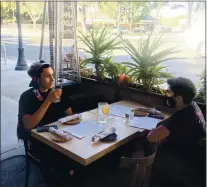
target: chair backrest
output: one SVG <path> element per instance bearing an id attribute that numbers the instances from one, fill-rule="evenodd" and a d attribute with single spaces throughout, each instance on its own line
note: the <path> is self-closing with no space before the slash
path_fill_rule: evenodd
<path id="1" fill-rule="evenodd" d="M 146 167 L 152 165 L 154 161 L 155 155 L 157 153 L 152 154 L 151 156 L 147 157 L 139 158 L 135 158 L 121 157 L 121 162 L 124 162 L 124 165 L 128 165 L 130 167 L 137 166 L 137 165 L 141 167 Z"/>
<path id="2" fill-rule="evenodd" d="M 120 166 L 125 166 L 131 169 L 131 187 L 140 187 L 147 186 L 149 182 L 151 167 L 154 161 L 158 145 L 155 143 L 156 144 L 147 143 L 145 146 L 144 150 L 145 156 L 141 158 L 135 156 L 138 156 L 138 154 L 134 153 L 131 158 L 123 157 L 122 156 Z"/>

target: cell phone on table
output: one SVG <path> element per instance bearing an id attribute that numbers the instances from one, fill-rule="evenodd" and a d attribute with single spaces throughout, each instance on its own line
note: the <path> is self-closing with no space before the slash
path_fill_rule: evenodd
<path id="1" fill-rule="evenodd" d="M 36 129 L 38 133 L 41 132 L 49 132 L 49 128 L 52 127 L 58 130 L 58 126 L 56 125 L 51 125 L 47 126 L 40 126 L 36 128 Z"/>

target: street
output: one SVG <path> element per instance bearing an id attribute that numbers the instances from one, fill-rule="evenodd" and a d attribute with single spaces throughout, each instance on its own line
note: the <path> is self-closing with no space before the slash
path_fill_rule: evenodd
<path id="1" fill-rule="evenodd" d="M 187 57 L 184 59 L 178 59 L 164 62 L 163 65 L 165 65 L 169 66 L 168 71 L 168 72 L 172 73 L 176 76 L 183 76 L 189 78 L 197 85 L 198 85 L 199 81 L 199 77 L 198 75 L 200 74 L 201 70 L 205 68 L 205 59 L 198 56 L 192 57 L 194 58 Z M 31 37 L 26 37 L 28 38 L 23 38 L 25 55 L 26 60 L 32 61 L 34 62 L 39 59 L 39 49 L 40 51 L 39 43 L 34 43 L 31 39 Z M 18 40 L 17 36 L 6 35 L 2 35 L 2 43 L 4 43 L 6 48 L 7 54 L 7 58 L 17 58 L 18 52 Z M 115 54 L 117 55 L 112 58 L 116 62 L 123 62 L 132 61 L 130 57 L 128 55 L 124 54 L 120 55 L 121 54 Z M 43 49 L 43 59 L 47 61 L 49 61 L 49 47 L 45 45 Z M 68 47 L 64 47 L 64 53 L 71 50 L 71 46 L 66 46 Z M 79 52 L 80 57 L 84 57 L 84 56 L 83 52 Z M 90 65 L 88 65 L 92 67 L 94 66 Z M 190 55 L 185 55 L 188 56 Z"/>

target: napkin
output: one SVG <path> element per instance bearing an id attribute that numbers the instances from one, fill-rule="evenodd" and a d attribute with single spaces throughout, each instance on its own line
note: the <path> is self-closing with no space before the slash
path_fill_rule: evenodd
<path id="1" fill-rule="evenodd" d="M 58 130 L 52 127 L 50 127 L 49 130 L 50 132 L 55 134 L 55 135 L 59 136 L 64 139 L 67 140 L 72 139 L 72 134 L 71 133 L 66 131 Z"/>
<path id="2" fill-rule="evenodd" d="M 80 114 L 75 114 L 71 116 L 67 116 L 58 120 L 59 121 L 62 123 L 66 123 L 65 122 L 74 120 L 80 118 L 82 118 L 82 115 Z"/>
<path id="3" fill-rule="evenodd" d="M 106 137 L 111 134 L 115 133 L 116 131 L 117 130 L 113 127 L 112 127 L 110 128 L 109 128 L 99 133 L 92 137 L 92 141 L 96 142 L 97 141 Z"/>

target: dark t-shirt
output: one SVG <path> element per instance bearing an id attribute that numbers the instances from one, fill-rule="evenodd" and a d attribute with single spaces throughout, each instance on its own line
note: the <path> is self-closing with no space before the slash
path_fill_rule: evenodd
<path id="1" fill-rule="evenodd" d="M 167 143 L 163 145 L 163 148 L 167 148 L 168 150 L 181 152 L 184 153 L 190 154 L 191 151 L 195 151 L 196 148 L 200 139 L 205 137 L 206 131 L 206 123 L 203 115 L 200 109 L 196 103 L 192 101 L 192 104 L 181 110 L 174 113 L 172 116 L 165 120 L 161 122 L 156 126 L 164 125 L 170 132 L 169 136 L 167 138 Z"/>
<path id="2" fill-rule="evenodd" d="M 20 96 L 19 105 L 19 112 L 18 116 L 19 124 L 23 125 L 22 117 L 26 114 L 33 115 L 40 107 L 45 100 L 47 98 L 48 94 L 51 90 L 50 90 L 47 92 L 40 93 L 43 98 L 43 101 L 38 100 L 38 99 L 33 92 L 34 89 L 33 88 L 26 91 Z M 60 118 L 61 118 L 65 116 L 65 112 L 70 106 L 70 102 L 64 98 L 62 94 L 61 100 L 60 102 L 54 103 L 51 104 L 40 122 L 38 125 L 39 126 L 47 125 L 48 124 L 56 121 Z"/>

